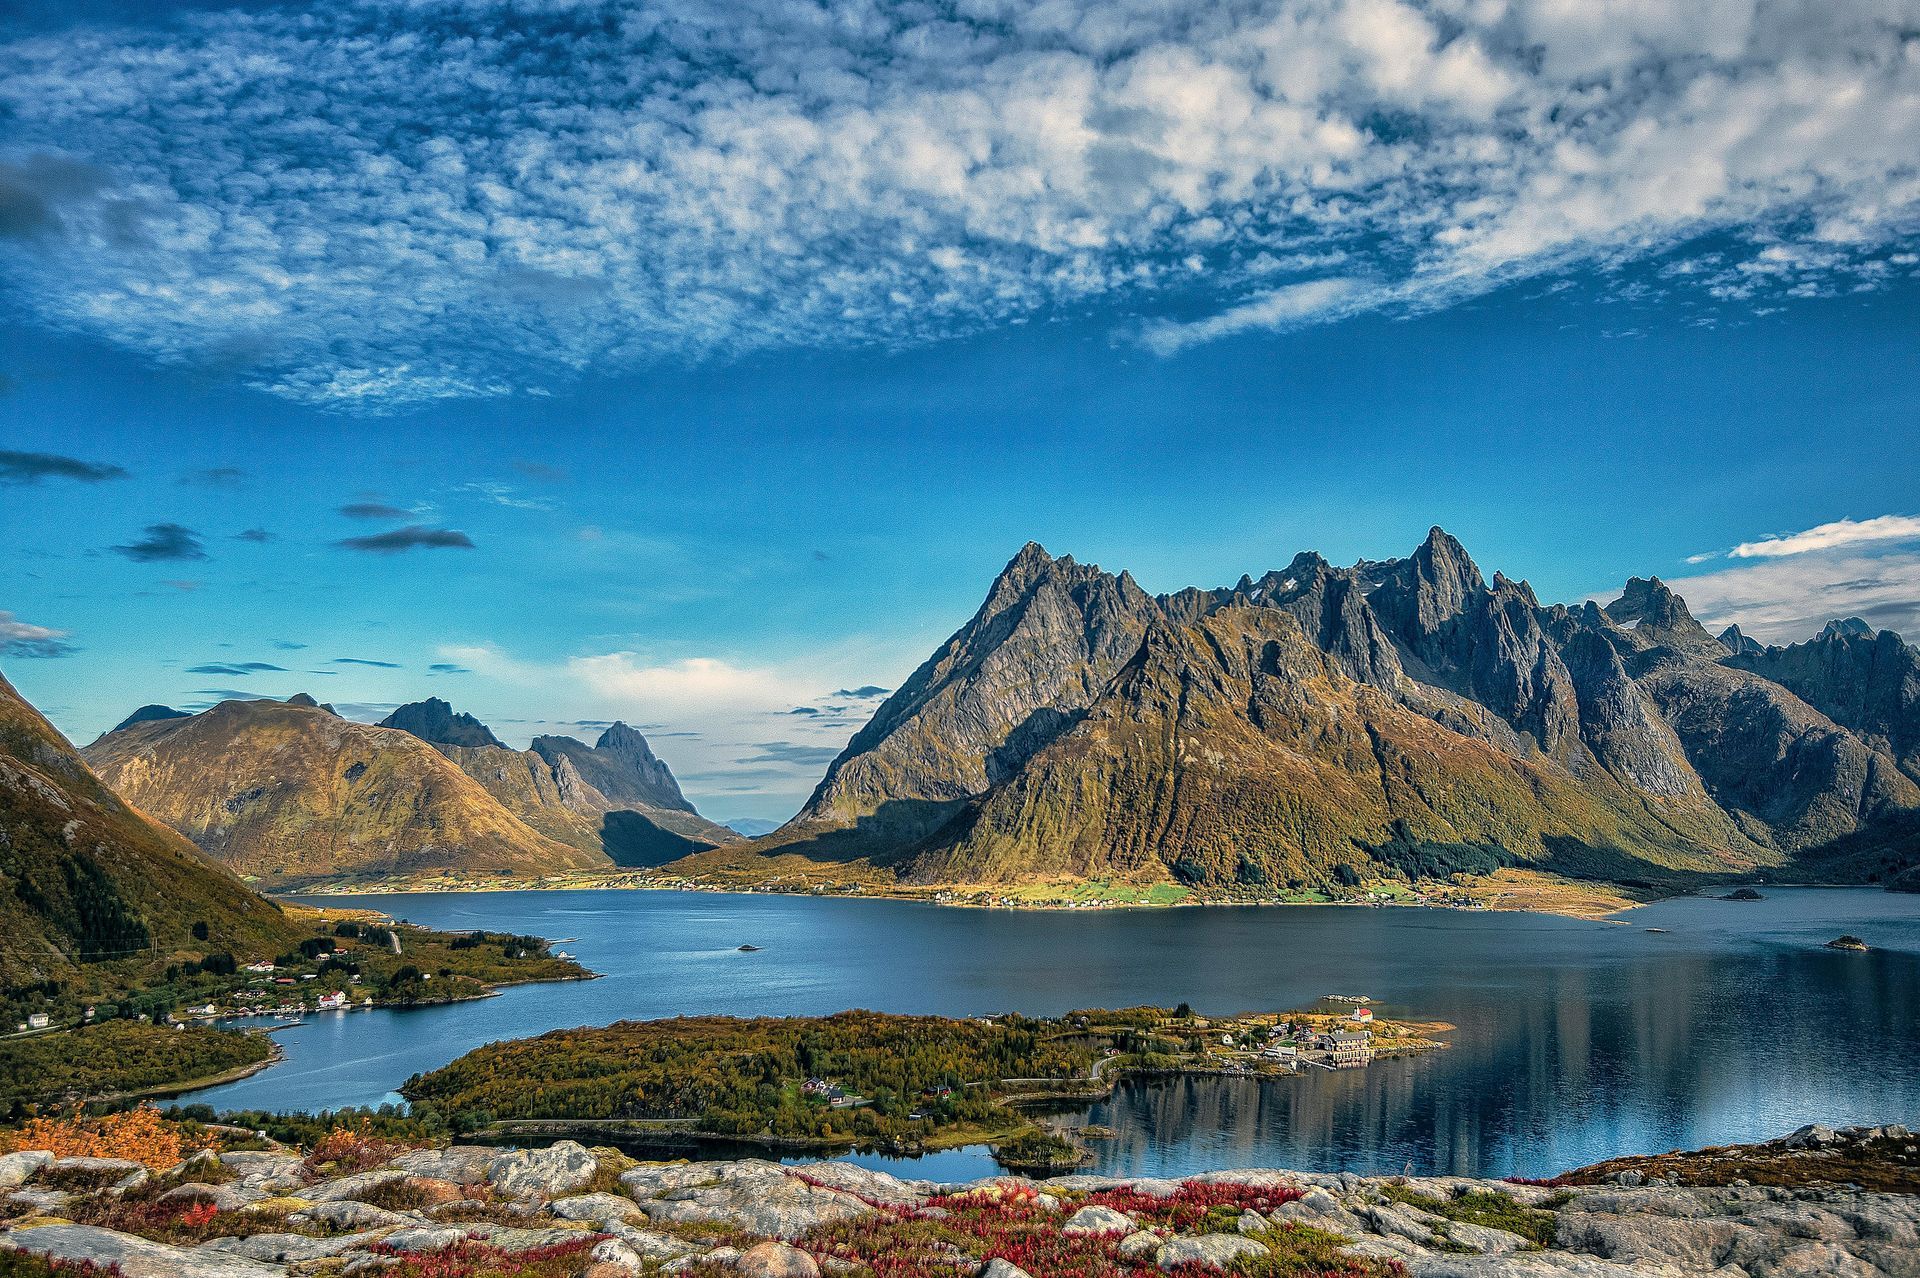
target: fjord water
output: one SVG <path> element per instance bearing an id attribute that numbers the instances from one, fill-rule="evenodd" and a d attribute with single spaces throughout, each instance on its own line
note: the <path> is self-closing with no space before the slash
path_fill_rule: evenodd
<path id="1" fill-rule="evenodd" d="M 289 1059 L 254 1077 L 185 1098 L 227 1108 L 313 1110 L 388 1101 L 403 1080 L 491 1040 L 617 1020 L 691 1014 L 821 1014 L 853 1007 L 956 1015 L 1189 1002 L 1204 1013 L 1303 1007 L 1330 993 L 1371 995 L 1382 1014 L 1452 1022 L 1449 1050 L 1357 1070 L 1270 1081 L 1210 1077 L 1128 1085 L 1084 1116 L 1118 1133 L 1093 1144 L 1103 1171 L 1160 1175 L 1240 1165 L 1537 1176 L 1624 1153 L 1764 1138 L 1812 1121 L 1840 1124 L 1920 1121 L 1920 898 L 1869 890 L 1768 888 L 1763 902 L 1675 898 L 1600 923 L 1529 914 L 1353 907 L 1218 907 L 1100 912 L 988 912 L 879 900 L 628 891 L 514 892 L 314 899 L 319 906 L 365 906 L 440 928 L 529 932 L 553 938 L 605 979 L 509 989 L 497 998 L 445 1007 L 321 1014 L 277 1035 Z M 990 1171 L 983 1154 L 944 1154 L 914 1172 L 944 1178 Z M 1823 947 L 1844 932 L 1873 946 L 1865 955 Z"/>

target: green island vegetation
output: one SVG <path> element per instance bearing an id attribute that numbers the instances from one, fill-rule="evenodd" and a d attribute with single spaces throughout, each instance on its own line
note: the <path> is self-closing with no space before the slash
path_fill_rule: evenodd
<path id="1" fill-rule="evenodd" d="M 128 1020 L 117 1020 L 85 1026 L 66 1033 L 49 1033 L 0 1040 L 0 1115 L 23 1105 L 53 1100 L 154 1092 L 187 1079 L 214 1078 L 263 1065 L 274 1057 L 271 1042 L 264 1036 L 223 1031 L 200 1025 L 167 1026 Z"/>
<path id="2" fill-rule="evenodd" d="M 266 954 L 236 956 L 198 923 L 187 934 L 208 948 L 144 959 L 133 969 L 117 963 L 77 964 L 56 977 L 0 988 L 0 1025 L 14 1032 L 0 1038 L 0 1118 L 52 1104 L 136 1092 L 165 1094 L 266 1064 L 275 1051 L 264 1036 L 215 1029 L 198 1022 L 237 1017 L 297 1017 L 320 1009 L 435 1004 L 485 997 L 498 985 L 588 978 L 592 974 L 571 959 L 557 958 L 543 938 L 491 932 L 445 933 L 395 922 L 367 913 L 287 908 L 291 936 Z"/>
<path id="3" fill-rule="evenodd" d="M 1044 1171 L 1074 1165 L 1086 1155 L 1022 1112 L 1033 1105 L 1102 1098 L 1128 1073 L 1202 1072 L 1280 1075 L 1315 1068 L 1362 1066 L 1375 1058 L 1431 1050 L 1445 1025 L 1355 1019 L 1361 1011 L 1309 1011 L 1209 1019 L 1179 1007 L 1080 1011 L 1058 1018 L 1007 1016 L 963 1019 L 853 1011 L 818 1018 L 679 1018 L 556 1031 L 535 1038 L 489 1044 L 400 1088 L 416 1110 L 462 1130 L 486 1129 L 498 1135 L 575 1133 L 640 1142 L 726 1140 L 777 1148 L 922 1150 L 979 1142 L 994 1144 L 1008 1164 Z"/>

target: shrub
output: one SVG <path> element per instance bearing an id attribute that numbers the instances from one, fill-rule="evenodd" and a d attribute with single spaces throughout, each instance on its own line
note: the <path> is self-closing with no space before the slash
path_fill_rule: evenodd
<path id="1" fill-rule="evenodd" d="M 0 1133 L 0 1153 L 21 1150 L 46 1150 L 60 1157 L 78 1156 L 128 1159 L 154 1170 L 169 1168 L 182 1160 L 184 1143 L 177 1125 L 170 1123 L 152 1106 L 141 1106 L 124 1112 L 92 1118 L 34 1118 L 12 1132 Z"/>

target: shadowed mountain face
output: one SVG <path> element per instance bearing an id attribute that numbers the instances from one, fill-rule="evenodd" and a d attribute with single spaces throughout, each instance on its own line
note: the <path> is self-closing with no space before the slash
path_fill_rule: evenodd
<path id="1" fill-rule="evenodd" d="M 87 747 L 83 755 L 115 791 L 235 869 L 277 887 L 334 878 L 364 878 L 442 870 L 527 876 L 607 866 L 602 854 L 559 842 L 530 827 L 434 747 L 410 733 L 344 720 L 305 697 L 286 702 L 228 700 L 199 715 L 139 723 L 107 734 Z"/>
<path id="2" fill-rule="evenodd" d="M 469 714 L 455 713 L 448 703 L 436 697 L 400 706 L 378 725 L 404 731 L 432 744 L 471 747 L 505 747 L 485 725 Z"/>
<path id="3" fill-rule="evenodd" d="M 651 865 L 738 840 L 738 835 L 699 816 L 681 794 L 668 766 L 655 757 L 641 734 L 621 723 L 610 728 L 593 748 L 569 737 L 541 737 L 529 751 L 514 751 L 500 742 L 483 723 L 469 715 L 454 713 L 446 702 L 431 699 L 400 707 L 382 723 L 424 739 L 477 782 L 505 808 L 541 834 L 586 852 L 605 855 L 621 867 Z M 609 793 L 582 775 L 582 767 L 616 793 Z M 665 797 L 671 804 L 657 804 L 637 795 Z"/>
<path id="4" fill-rule="evenodd" d="M 1779 684 L 1896 760 L 1907 777 L 1920 782 L 1920 652 L 1892 631 L 1873 631 L 1857 618 L 1829 624 L 1817 638 L 1787 647 L 1742 650 L 1730 663 Z"/>
<path id="5" fill-rule="evenodd" d="M 1169 878 L 1199 886 L 1312 887 L 1520 864 L 1609 879 L 1660 878 L 1778 866 L 1846 838 L 1859 839 L 1920 802 L 1900 752 L 1913 738 L 1912 651 L 1893 637 L 1837 632 L 1815 640 L 1831 673 L 1798 673 L 1812 658 L 1753 654 L 1708 634 L 1662 581 L 1635 578 L 1608 607 L 1541 605 L 1527 583 L 1483 574 L 1456 540 L 1437 528 L 1408 558 L 1337 568 L 1313 553 L 1231 587 L 1149 597 L 1131 581 L 1027 545 L 1002 572 L 979 612 L 888 700 L 835 761 L 801 815 L 765 840 L 692 858 L 687 868 L 788 874 L 808 860 L 846 861 L 917 882 L 1002 883 L 1034 878 Z"/>
<path id="6" fill-rule="evenodd" d="M 0 884 L 0 985 L 14 986 L 61 975 L 76 963 L 163 963 L 174 951 L 256 953 L 290 943 L 293 932 L 278 909 L 173 831 L 134 810 L 108 789 L 57 731 L 4 680 L 0 679 Z"/>

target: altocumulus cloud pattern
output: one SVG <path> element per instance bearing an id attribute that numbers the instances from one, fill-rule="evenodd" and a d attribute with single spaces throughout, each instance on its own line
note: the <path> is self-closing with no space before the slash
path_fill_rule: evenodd
<path id="1" fill-rule="evenodd" d="M 338 0 L 316 12 L 202 12 L 166 26 L 45 33 L 0 46 L 0 111 L 10 119 L 0 163 L 0 272 L 37 320 L 172 362 L 217 363 L 296 401 L 374 412 L 435 399 L 537 392 L 588 368 L 623 370 L 786 347 L 922 343 L 1097 300 L 1113 307 L 1115 337 L 1163 353 L 1244 330 L 1288 328 L 1372 309 L 1428 309 L 1525 277 L 1641 263 L 1639 288 L 1693 290 L 1722 304 L 1870 288 L 1916 269 L 1910 242 L 1920 210 L 1920 5 L 1911 0 L 1098 0 L 1027 3 L 571 3 L 566 0 Z"/>

